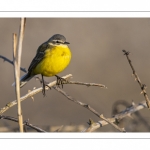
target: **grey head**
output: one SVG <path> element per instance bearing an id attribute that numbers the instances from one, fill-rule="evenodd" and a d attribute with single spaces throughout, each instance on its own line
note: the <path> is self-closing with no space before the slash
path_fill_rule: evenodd
<path id="1" fill-rule="evenodd" d="M 63 45 L 67 44 L 71 44 L 68 42 L 66 42 L 66 38 L 62 35 L 58 34 L 53 35 L 47 42 L 50 44 L 57 45 L 65 44 Z"/>

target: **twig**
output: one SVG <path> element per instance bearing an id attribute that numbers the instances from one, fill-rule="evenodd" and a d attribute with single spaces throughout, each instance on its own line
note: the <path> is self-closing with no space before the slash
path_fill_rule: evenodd
<path id="1" fill-rule="evenodd" d="M 67 79 L 65 83 L 63 80 L 63 84 L 75 84 L 80 85 L 93 86 L 97 86 L 101 88 L 106 88 L 107 90 L 107 87 L 105 85 L 96 83 L 86 83 L 78 81 L 69 81 Z M 0 58 L 4 59 L 4 61 L 6 61 L 13 65 L 13 62 L 7 58 L 3 56 L 0 55 Z M 25 68 L 20 67 L 20 70 L 26 73 L 27 72 Z M 42 80 L 38 77 L 36 77 L 34 78 L 40 80 L 41 83 Z"/>
<path id="2" fill-rule="evenodd" d="M 87 83 L 76 81 L 66 81 L 68 82 L 63 82 L 63 84 L 75 84 L 80 85 L 93 86 L 97 86 L 101 88 L 106 88 L 107 90 L 107 87 L 105 85 L 96 83 Z"/>
<path id="3" fill-rule="evenodd" d="M 109 118 L 107 119 L 111 122 L 115 122 L 120 120 L 128 116 L 131 116 L 133 113 L 138 111 L 144 108 L 147 108 L 146 102 L 144 101 L 141 102 L 141 103 L 133 105 L 129 107 L 123 111 L 111 118 Z M 106 125 L 108 125 L 108 122 L 103 120 L 100 120 L 102 121 L 97 121 L 99 122 L 95 123 L 92 129 L 89 128 L 91 128 L 90 126 L 87 128 L 82 131 L 84 132 L 88 132 L 90 130 L 91 132 L 97 129 Z"/>
<path id="4" fill-rule="evenodd" d="M 121 128 L 116 125 L 108 119 L 106 119 L 103 115 L 102 113 L 101 115 L 101 119 L 105 120 L 105 121 L 113 126 L 117 129 L 122 132 L 125 132 L 125 129 L 123 128 Z"/>
<path id="5" fill-rule="evenodd" d="M 117 115 L 120 111 L 119 112 L 120 108 L 119 110 L 120 106 L 124 106 L 126 108 L 130 107 L 131 105 L 130 103 L 124 100 L 118 100 L 113 104 L 112 109 L 112 111 L 113 117 L 116 113 Z M 148 122 L 148 119 L 142 117 L 141 113 L 139 111 L 135 111 L 137 112 L 134 112 L 134 115 L 138 118 L 139 122 L 139 124 L 142 124 L 146 127 L 144 128 L 150 129 L 150 126 Z M 132 99 L 132 105 L 133 107 L 135 104 Z M 131 114 L 129 117 L 133 118 L 132 117 Z M 119 120 L 119 125 L 121 123 Z M 135 119 L 134 120 L 135 122 Z"/>
<path id="6" fill-rule="evenodd" d="M 127 50 L 121 50 L 125 53 L 123 54 L 126 55 L 128 61 L 133 72 L 133 74 L 135 77 L 135 79 L 138 83 L 139 84 L 142 91 L 141 94 L 142 92 L 145 98 L 146 102 L 146 103 L 149 109 L 150 109 L 150 101 L 147 94 L 145 88 L 146 90 L 146 85 L 141 83 L 140 79 L 137 74 L 135 70 L 129 57 L 129 53 L 131 53 L 126 51 Z"/>
<path id="7" fill-rule="evenodd" d="M 29 121 L 24 121 L 23 124 L 24 125 L 29 127 L 39 132 L 47 132 L 45 131 L 44 130 L 29 123 Z M 16 122 L 18 122 L 18 119 L 10 116 L 6 116 L 0 115 L 0 119 L 4 119 L 9 120 Z"/>
<path id="8" fill-rule="evenodd" d="M 1 55 L 0 54 L 0 58 L 1 58 L 5 61 L 9 62 L 10 64 L 14 65 L 14 62 L 7 58 Z M 21 67 L 20 66 L 20 70 L 26 73 L 27 73 L 26 69 Z"/>
<path id="9" fill-rule="evenodd" d="M 63 82 L 63 84 L 76 84 L 80 85 L 93 86 L 97 86 L 103 88 L 107 88 L 106 86 L 102 84 L 92 83 L 85 83 L 77 81 L 68 81 L 67 78 L 69 78 L 73 75 L 67 75 L 70 76 L 65 78 L 64 76 L 64 79 L 66 79 L 66 82 Z M 42 91 L 42 88 L 38 88 L 38 89 L 32 91 L 25 95 L 26 96 L 21 97 L 21 101 L 22 101 L 29 97 L 33 98 L 33 94 L 34 95 Z M 7 104 L 6 105 L 5 107 L 1 108 L 0 113 L 1 114 L 3 113 L 11 107 L 15 105 L 16 105 L 16 100 Z M 101 118 L 99 113 L 94 110 L 94 109 L 89 106 L 90 105 L 85 104 L 84 107 L 87 108 L 94 113 L 99 117 Z M 48 87 L 51 87 L 55 85 L 56 85 L 56 81 L 52 82 L 55 84 L 53 85 L 51 84 L 53 83 L 46 84 L 49 85 L 44 88 L 47 90 L 48 90 Z M 37 79 L 41 82 L 42 82 L 40 78 L 38 77 L 34 77 Z M 83 104 L 85 103 L 79 102 L 81 105 L 81 103 Z M 22 71 L 26 72 L 23 70 L 22 70 Z"/>
<path id="10" fill-rule="evenodd" d="M 75 98 L 73 98 L 64 91 L 61 89 L 57 87 L 53 87 L 53 88 L 62 94 L 66 97 L 67 97 L 67 99 L 71 100 L 71 101 L 76 103 L 83 107 L 88 109 L 89 110 L 93 113 L 100 118 L 104 120 L 108 123 L 109 123 L 118 130 L 122 132 L 126 131 L 125 130 L 120 128 L 112 122 L 110 121 L 109 120 L 109 119 L 104 118 L 104 116 L 99 114 L 96 110 L 89 105 L 74 99 Z"/>
<path id="11" fill-rule="evenodd" d="M 35 89 L 33 90 L 20 98 L 21 102 L 22 101 L 30 97 L 32 97 L 36 94 L 42 91 L 43 88 L 41 87 L 37 89 Z M 17 100 L 13 100 L 15 101 L 10 102 L 7 104 L 6 105 L 6 106 L 0 109 L 0 116 L 2 114 L 10 108 L 17 104 Z M 48 86 L 51 87 L 56 85 L 56 81 L 54 81 L 50 83 L 49 82 Z M 72 77 L 72 75 L 70 74 L 67 75 L 62 77 L 62 78 L 67 79 Z M 49 90 L 49 88 L 47 87 L 44 89 Z"/>

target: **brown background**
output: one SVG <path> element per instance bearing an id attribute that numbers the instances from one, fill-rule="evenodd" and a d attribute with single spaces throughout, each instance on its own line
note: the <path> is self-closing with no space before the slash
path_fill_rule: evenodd
<path id="1" fill-rule="evenodd" d="M 134 80 L 131 69 L 125 57 L 122 52 L 123 49 L 130 51 L 131 53 L 130 57 L 137 72 L 142 82 L 147 85 L 147 92 L 150 96 L 150 74 L 149 67 L 150 61 L 149 57 L 150 53 L 150 19 L 129 18 L 79 18 L 60 18 L 27 18 L 23 48 L 21 66 L 27 69 L 34 56 L 39 45 L 48 39 L 54 34 L 58 33 L 64 35 L 71 44 L 69 45 L 72 52 L 72 59 L 70 64 L 66 70 L 59 74 L 61 76 L 69 74 L 73 74 L 73 81 L 92 82 L 104 84 L 109 88 L 107 90 L 96 87 L 90 87 L 75 85 L 65 85 L 64 90 L 74 98 L 90 105 L 100 113 L 103 113 L 105 117 L 112 117 L 112 107 L 114 103 L 119 100 L 123 100 L 131 104 L 133 99 L 136 104 L 144 99 L 143 95 L 140 95 L 140 89 L 138 84 Z M 24 120 L 29 119 L 30 123 L 34 124 L 40 127 L 52 126 L 71 125 L 77 126 L 80 125 L 88 126 L 86 122 L 91 118 L 95 121 L 101 120 L 86 109 L 68 100 L 61 94 L 54 90 L 46 91 L 46 97 L 43 98 L 42 93 L 36 94 L 34 103 L 30 97 L 22 103 L 23 116 Z M 12 33 L 16 33 L 18 34 L 20 22 L 19 18 L 0 18 L 0 54 L 12 60 Z M 9 102 L 15 100 L 15 89 L 11 85 L 14 81 L 14 77 L 13 66 L 6 62 L 0 61 L 0 109 Z M 149 131 L 149 109 L 140 110 L 140 115 L 133 115 L 134 120 L 130 119 L 125 120 L 125 127 L 127 131 Z M 21 94 L 22 96 L 34 87 L 40 87 L 39 82 L 32 79 L 28 84 L 21 89 Z M 4 120 L 0 120 L 0 126 L 17 127 L 17 124 Z M 17 116 L 16 106 L 8 110 L 4 115 Z M 105 132 L 117 131 L 109 125 L 96 131 Z M 55 80 L 55 76 L 50 78 L 45 78 L 47 82 Z M 120 111 L 126 108 L 124 107 L 120 107 Z M 141 121 L 141 117 L 145 122 Z M 20 72 L 22 76 L 24 73 Z"/>

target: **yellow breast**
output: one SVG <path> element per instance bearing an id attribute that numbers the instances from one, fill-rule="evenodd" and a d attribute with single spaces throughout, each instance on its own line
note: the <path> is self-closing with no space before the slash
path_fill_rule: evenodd
<path id="1" fill-rule="evenodd" d="M 53 76 L 61 72 L 67 67 L 70 62 L 71 58 L 71 52 L 68 46 L 66 45 L 60 45 L 58 46 L 54 46 L 50 48 L 45 51 L 45 55 L 42 61 L 37 65 L 33 71 L 33 74 L 43 74 L 41 75 L 46 76 L 48 77 Z"/>

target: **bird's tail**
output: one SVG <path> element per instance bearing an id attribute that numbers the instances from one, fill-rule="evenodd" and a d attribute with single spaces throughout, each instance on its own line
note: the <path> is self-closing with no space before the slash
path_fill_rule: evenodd
<path id="1" fill-rule="evenodd" d="M 20 78 L 20 88 L 24 86 L 34 75 L 32 75 L 28 73 L 24 75 Z M 13 86 L 17 85 L 16 84 L 15 81 L 12 85 Z"/>

